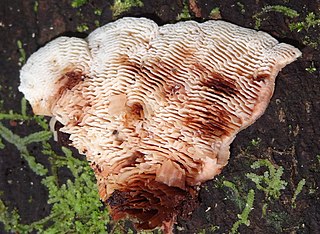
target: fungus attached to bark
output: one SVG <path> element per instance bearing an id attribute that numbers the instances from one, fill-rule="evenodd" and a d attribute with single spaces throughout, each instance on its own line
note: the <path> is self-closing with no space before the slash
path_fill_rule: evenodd
<path id="1" fill-rule="evenodd" d="M 69 134 L 72 145 L 87 157 L 96 175 L 101 199 L 109 205 L 114 218 L 119 219 L 129 216 L 137 223 L 137 228 L 150 229 L 161 226 L 169 232 L 177 215 L 186 215 L 194 209 L 197 193 L 197 186 L 219 174 L 229 160 L 229 147 L 238 132 L 247 127 L 263 114 L 273 93 L 276 76 L 281 69 L 301 55 L 299 50 L 289 45 L 277 41 L 266 33 L 244 28 L 221 21 L 208 21 L 200 24 L 193 21 L 170 24 L 159 27 L 152 21 L 144 18 L 124 18 L 97 29 L 84 39 L 61 37 L 54 40 L 32 55 L 21 70 L 21 84 L 19 88 L 30 102 L 36 114 L 43 114 L 52 116 L 64 126 L 59 130 Z"/>

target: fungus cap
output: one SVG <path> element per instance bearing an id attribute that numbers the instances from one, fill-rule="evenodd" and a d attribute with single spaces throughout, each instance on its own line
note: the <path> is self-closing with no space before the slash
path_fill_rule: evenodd
<path id="1" fill-rule="evenodd" d="M 60 95 L 64 86 L 73 86 L 84 76 L 89 73 L 90 62 L 91 58 L 87 43 L 85 40 L 79 38 L 59 37 L 53 41 L 49 42 L 45 47 L 41 48 L 29 58 L 26 64 L 22 68 L 20 74 L 20 83 L 19 90 L 24 93 L 26 99 L 29 101 L 33 108 L 34 114 L 47 115 L 52 115 L 51 110 L 52 107 Z"/>
<path id="2" fill-rule="evenodd" d="M 273 93 L 275 78 L 280 70 L 301 55 L 300 51 L 292 46 L 279 42 L 266 33 L 244 28 L 221 21 L 209 21 L 202 23 L 191 21 L 170 24 L 159 27 L 152 21 L 144 18 L 124 18 L 95 30 L 84 40 L 80 39 L 77 47 L 72 43 L 69 49 L 59 50 L 61 42 L 78 39 L 57 38 L 30 57 L 21 71 L 21 90 L 32 105 L 36 113 L 43 113 L 51 115 L 65 126 L 60 131 L 70 134 L 72 145 L 87 156 L 95 173 L 98 183 L 100 198 L 110 206 L 113 217 L 118 220 L 128 215 L 136 220 L 138 228 L 147 229 L 163 226 L 166 230 L 170 230 L 177 215 L 184 215 L 193 210 L 197 196 L 197 186 L 219 174 L 228 161 L 230 145 L 238 132 L 251 124 L 263 114 Z M 67 86 L 59 82 L 62 77 L 71 78 L 64 75 L 69 63 L 85 77 L 79 81 Z M 68 62 L 63 62 L 53 71 L 46 56 L 57 58 L 68 58 Z M 38 112 L 39 100 L 44 100 Z"/>

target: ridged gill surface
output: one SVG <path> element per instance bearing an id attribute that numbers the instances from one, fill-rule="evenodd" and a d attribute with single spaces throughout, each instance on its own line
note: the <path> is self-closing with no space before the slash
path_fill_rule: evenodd
<path id="1" fill-rule="evenodd" d="M 227 164 L 229 157 L 229 146 L 238 132 L 253 123 L 265 110 L 273 93 L 275 78 L 280 69 L 300 56 L 300 51 L 289 45 L 281 43 L 265 33 L 247 29 L 221 21 L 209 21 L 202 24 L 190 21 L 158 27 L 153 21 L 142 18 L 125 18 L 96 29 L 85 40 L 76 38 L 59 38 L 40 50 L 31 57 L 21 72 L 21 89 L 33 106 L 36 113 L 40 106 L 41 112 L 53 116 L 65 126 L 60 130 L 69 134 L 73 146 L 86 155 L 95 173 L 98 183 L 100 197 L 110 206 L 113 217 L 119 219 L 129 215 L 136 220 L 138 228 L 149 229 L 162 226 L 169 231 L 177 215 L 186 215 L 193 209 L 196 202 L 197 192 L 196 186 L 220 173 L 221 169 Z M 38 70 L 46 70 L 51 78 L 42 82 L 51 93 L 33 97 L 34 88 L 43 75 L 35 77 Z M 59 71 L 51 75 L 52 67 L 43 58 L 43 53 L 55 54 L 55 59 L 61 59 L 60 66 L 54 68 Z"/>

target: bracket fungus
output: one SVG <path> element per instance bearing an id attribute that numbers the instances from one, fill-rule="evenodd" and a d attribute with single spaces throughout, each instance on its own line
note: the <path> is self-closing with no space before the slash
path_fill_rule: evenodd
<path id="1" fill-rule="evenodd" d="M 283 67 L 297 59 L 302 53 L 291 45 L 281 43 L 266 33 L 245 28 L 221 21 L 209 21 L 202 23 L 191 21 L 159 26 L 151 20 L 143 18 L 124 18 L 94 30 L 86 39 L 70 37 L 60 37 L 52 41 L 31 56 L 21 70 L 21 82 L 19 89 L 31 104 L 35 114 L 50 115 L 64 126 L 59 130 L 68 134 L 73 146 L 86 156 L 96 176 L 101 199 L 107 204 L 114 219 L 132 217 L 139 229 L 152 229 L 160 226 L 169 234 L 178 215 L 186 215 L 193 210 L 199 185 L 219 174 L 229 159 L 229 147 L 238 132 L 250 125 L 263 114 L 273 93 L 276 76 Z"/>

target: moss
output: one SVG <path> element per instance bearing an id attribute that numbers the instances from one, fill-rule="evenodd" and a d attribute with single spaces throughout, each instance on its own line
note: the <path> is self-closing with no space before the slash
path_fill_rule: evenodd
<path id="1" fill-rule="evenodd" d="M 299 13 L 296 11 L 288 7 L 280 5 L 270 5 L 263 7 L 261 11 L 252 16 L 255 21 L 255 29 L 259 29 L 261 25 L 262 18 L 261 17 L 265 14 L 269 12 L 277 12 L 282 14 L 285 16 L 290 18 L 294 18 L 299 16 Z"/>
<path id="2" fill-rule="evenodd" d="M 262 140 L 258 137 L 259 138 L 252 139 L 250 142 L 253 147 L 258 147 L 260 145 L 261 141 Z"/>
<path id="3" fill-rule="evenodd" d="M 239 213 L 238 216 L 239 220 L 234 223 L 231 229 L 231 233 L 238 233 L 238 228 L 243 224 L 247 226 L 251 225 L 250 224 L 250 220 L 248 218 L 250 213 L 253 208 L 254 199 L 255 195 L 255 193 L 253 189 L 250 189 L 248 194 L 247 197 L 247 201 L 245 207 L 240 215 Z"/>
<path id="4" fill-rule="evenodd" d="M 245 14 L 245 5 L 244 4 L 240 2 L 236 2 L 236 5 L 239 7 L 241 14 Z"/>
<path id="5" fill-rule="evenodd" d="M 0 147 L 3 151 L 5 144 L 11 144 L 15 146 L 20 153 L 22 158 L 27 162 L 30 169 L 36 174 L 42 177 L 42 183 L 47 189 L 49 194 L 47 203 L 52 207 L 49 215 L 32 223 L 26 224 L 21 220 L 19 214 L 15 209 L 9 210 L 4 201 L 0 199 L 0 222 L 2 222 L 7 232 L 26 233 L 34 232 L 41 233 L 106 233 L 106 224 L 109 223 L 109 215 L 107 210 L 103 208 L 103 204 L 100 202 L 95 179 L 92 171 L 87 162 L 74 157 L 69 149 L 62 147 L 63 156 L 53 151 L 49 142 L 52 135 L 46 120 L 40 116 L 28 116 L 26 100 L 22 98 L 21 103 L 21 113 L 15 113 L 12 111 L 5 113 L 0 113 L 0 119 L 7 120 L 25 121 L 25 124 L 32 123 L 36 123 L 43 129 L 23 137 L 14 133 L 8 128 L 4 124 L 0 123 L 0 138 L 1 142 Z M 37 145 L 37 147 L 42 148 L 42 156 L 47 156 L 50 166 L 42 164 L 36 161 L 36 157 L 29 152 L 28 147 L 30 144 Z M 72 177 L 62 184 L 57 172 L 59 168 L 63 168 L 67 169 L 71 172 Z M 29 198 L 30 206 L 34 202 L 31 196 Z"/>
<path id="6" fill-rule="evenodd" d="M 138 234 L 161 234 L 162 232 L 158 229 L 157 229 L 153 231 L 139 231 Z"/>
<path id="7" fill-rule="evenodd" d="M 95 9 L 94 12 L 95 15 L 101 16 L 102 14 L 102 9 Z"/>
<path id="8" fill-rule="evenodd" d="M 247 173 L 246 176 L 253 181 L 256 185 L 257 189 L 264 191 L 267 198 L 270 199 L 276 199 L 280 198 L 281 190 L 285 189 L 287 182 L 286 182 L 281 179 L 283 172 L 283 167 L 279 167 L 278 169 L 275 168 L 269 160 L 263 159 L 264 160 L 259 160 L 253 163 L 251 166 L 252 169 L 258 169 L 262 167 L 266 167 L 268 170 L 263 173 L 263 175 L 258 175 L 254 173 Z"/>
<path id="9" fill-rule="evenodd" d="M 183 1 L 183 8 L 180 14 L 178 14 L 178 16 L 176 18 L 177 21 L 182 20 L 187 20 L 191 18 L 191 17 L 188 5 L 188 1 Z"/>
<path id="10" fill-rule="evenodd" d="M 21 65 L 25 64 L 26 60 L 26 53 L 23 47 L 23 45 L 22 41 L 18 40 L 17 41 L 17 45 L 20 56 L 19 59 L 19 66 L 23 66 Z"/>
<path id="11" fill-rule="evenodd" d="M 0 150 L 4 149 L 5 147 L 4 142 L 3 144 L 1 137 L 0 140 Z"/>
<path id="12" fill-rule="evenodd" d="M 308 72 L 311 73 L 313 73 L 317 71 L 317 68 L 315 66 L 313 61 L 312 61 L 310 66 L 304 69 Z"/>
<path id="13" fill-rule="evenodd" d="M 100 27 L 100 21 L 99 20 L 95 20 L 94 23 L 96 27 Z"/>
<path id="14" fill-rule="evenodd" d="M 13 229 L 22 233 L 25 233 L 26 230 L 28 230 L 28 227 L 22 224 L 20 224 L 20 216 L 17 211 L 16 209 L 15 209 L 11 211 L 8 208 L 2 200 L 0 200 L 0 223 L 1 221 L 4 226 L 6 232 L 7 231 L 13 230 Z"/>
<path id="15" fill-rule="evenodd" d="M 289 215 L 287 213 L 283 212 L 269 212 L 266 217 L 267 224 L 271 226 L 278 231 L 276 232 L 278 233 L 282 233 L 284 231 L 283 228 L 284 225 L 283 225 L 289 217 Z"/>
<path id="16" fill-rule="evenodd" d="M 23 116 L 27 116 L 27 100 L 23 97 L 21 100 L 20 104 L 21 106 L 21 115 Z"/>
<path id="17" fill-rule="evenodd" d="M 239 191 L 234 183 L 230 181 L 224 180 L 223 183 L 223 185 L 231 190 L 231 194 L 227 194 L 228 198 L 234 202 L 239 210 L 242 210 L 244 208 L 245 202 L 245 201 L 241 196 Z"/>
<path id="18" fill-rule="evenodd" d="M 294 192 L 294 194 L 291 201 L 293 209 L 294 208 L 296 208 L 296 201 L 297 197 L 301 192 L 306 182 L 305 179 L 301 179 L 303 180 L 300 180 Z"/>
<path id="19" fill-rule="evenodd" d="M 82 6 L 88 3 L 88 0 L 72 0 L 71 5 L 73 8 L 77 8 Z"/>
<path id="20" fill-rule="evenodd" d="M 37 174 L 42 176 L 46 174 L 47 174 L 48 170 L 41 164 L 37 163 L 35 157 L 30 154 L 27 148 L 27 145 L 35 142 L 39 142 L 47 140 L 51 137 L 51 133 L 47 131 L 42 131 L 34 133 L 22 138 L 18 135 L 15 134 L 7 128 L 1 123 L 0 124 L 0 136 L 9 143 L 14 144 L 19 151 L 21 155 L 21 157 L 25 159 L 27 162 L 29 167 Z"/>
<path id="21" fill-rule="evenodd" d="M 99 233 L 105 230 L 105 225 L 109 220 L 109 216 L 107 210 L 99 210 L 102 206 L 98 195 L 93 173 L 86 162 L 80 160 L 73 157 L 71 151 L 66 148 L 62 148 L 66 157 L 60 158 L 59 163 L 60 163 L 59 167 L 63 166 L 63 165 L 70 169 L 75 179 L 72 182 L 69 178 L 65 184 L 59 186 L 55 176 L 48 176 L 41 182 L 48 188 L 49 194 L 48 203 L 53 205 L 49 216 L 54 217 L 55 224 L 48 228 L 47 231 L 57 233 L 68 233 L 72 232 L 79 233 Z"/>
<path id="22" fill-rule="evenodd" d="M 262 207 L 262 216 L 265 217 L 266 217 L 267 213 L 268 204 L 266 203 L 264 203 Z"/>
<path id="23" fill-rule="evenodd" d="M 319 47 L 320 41 L 320 37 L 312 39 L 312 38 L 309 37 L 311 36 L 306 35 L 302 41 L 303 44 L 307 46 L 309 46 L 315 49 L 317 49 Z"/>
<path id="24" fill-rule="evenodd" d="M 33 10 L 36 14 L 38 11 L 39 6 L 39 2 L 36 0 L 35 2 L 34 0 Z"/>
<path id="25" fill-rule="evenodd" d="M 214 232 L 220 229 L 220 227 L 216 225 L 211 225 L 209 228 L 210 233 Z"/>
<path id="26" fill-rule="evenodd" d="M 77 26 L 77 31 L 80 32 L 84 32 L 89 30 L 89 28 L 87 24 L 83 23 L 83 24 Z"/>
<path id="27" fill-rule="evenodd" d="M 208 233 L 212 234 L 219 230 L 220 228 L 221 227 L 214 225 L 212 225 L 208 228 L 206 228 L 199 231 L 198 234 L 208 234 L 206 233 L 210 234 Z"/>
<path id="28" fill-rule="evenodd" d="M 142 1 L 140 0 L 115 0 L 113 5 L 111 8 L 113 14 L 113 18 L 117 18 L 119 16 L 123 13 L 129 10 L 133 7 L 141 7 L 144 5 Z"/>
<path id="29" fill-rule="evenodd" d="M 300 31 L 305 30 L 307 31 L 311 28 L 313 28 L 317 26 L 320 26 L 320 18 L 315 15 L 315 13 L 311 12 L 305 17 L 305 20 L 300 22 L 295 23 L 291 23 L 289 26 L 289 27 L 291 31 L 295 31 L 300 32 Z"/>
<path id="30" fill-rule="evenodd" d="M 315 14 L 314 12 L 309 12 L 306 16 L 304 20 L 299 22 L 291 23 L 289 26 L 290 30 L 299 32 L 304 31 L 307 33 L 311 31 L 312 30 L 310 29 L 315 30 L 319 29 L 320 23 L 320 19 L 319 14 Z M 320 39 L 317 35 L 317 37 L 310 38 L 309 34 L 308 36 L 307 34 L 303 39 L 302 43 L 305 45 L 309 46 L 316 49 L 319 45 L 320 43 Z"/>
<path id="31" fill-rule="evenodd" d="M 209 14 L 209 18 L 214 19 L 221 19 L 221 15 L 220 8 L 218 7 L 214 7 L 216 8 L 213 8 Z"/>

